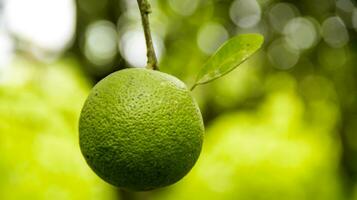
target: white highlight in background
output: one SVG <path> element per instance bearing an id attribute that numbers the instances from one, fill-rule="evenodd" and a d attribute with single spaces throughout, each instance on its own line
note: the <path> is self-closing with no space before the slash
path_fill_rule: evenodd
<path id="1" fill-rule="evenodd" d="M 116 30 L 116 26 L 112 23 L 108 21 L 102 20 L 92 23 L 87 29 L 85 35 L 84 53 L 87 59 L 93 63 L 97 65 L 104 65 L 108 64 L 113 61 L 117 53 L 117 41 L 118 36 Z"/>
<path id="2" fill-rule="evenodd" d="M 323 22 L 322 27 L 322 36 L 325 42 L 331 46 L 331 47 L 338 48 L 345 46 L 348 43 L 349 39 L 349 35 L 343 20 L 336 16 L 328 18 Z"/>
<path id="3" fill-rule="evenodd" d="M 75 32 L 76 10 L 74 0 L 5 0 L 5 17 L 9 30 L 22 40 L 27 42 L 40 48 L 55 52 L 61 51 L 68 46 Z"/>
<path id="4" fill-rule="evenodd" d="M 202 26 L 199 31 L 197 39 L 197 43 L 201 51 L 209 55 L 213 53 L 227 40 L 229 36 L 227 31 L 222 25 L 218 23 L 211 22 Z"/>
<path id="5" fill-rule="evenodd" d="M 238 26 L 242 28 L 250 28 L 258 24 L 261 19 L 261 10 L 260 6 L 256 0 L 237 0 L 232 3 L 232 4 L 230 8 L 230 16 L 233 22 Z"/>
<path id="6" fill-rule="evenodd" d="M 288 23 L 284 28 L 284 33 L 287 43 L 293 48 L 297 50 L 303 50 L 311 48 L 314 44 L 316 44 L 319 37 L 317 29 L 314 24 L 314 23 L 309 20 L 309 19 L 301 17 L 291 19 Z"/>
<path id="7" fill-rule="evenodd" d="M 121 53 L 121 54 L 128 63 L 134 67 L 145 67 L 147 62 L 146 51 L 146 44 L 144 34 L 142 30 L 143 29 L 136 29 L 126 31 L 122 36 L 121 36 L 119 44 L 119 49 Z M 164 49 L 164 45 L 162 39 L 155 34 L 153 33 L 152 37 L 158 61 L 159 60 L 160 60 L 162 53 L 163 55 Z"/>

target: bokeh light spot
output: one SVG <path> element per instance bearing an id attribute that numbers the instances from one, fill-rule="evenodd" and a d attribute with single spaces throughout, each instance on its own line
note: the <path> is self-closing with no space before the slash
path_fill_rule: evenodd
<path id="1" fill-rule="evenodd" d="M 348 32 L 344 23 L 339 17 L 335 16 L 336 17 L 332 17 L 328 18 L 323 22 L 322 27 L 322 35 L 325 42 L 332 47 L 333 47 L 337 48 L 342 47 L 348 43 L 349 39 L 349 37 Z"/>
<path id="2" fill-rule="evenodd" d="M 4 32 L 0 30 L 0 69 L 0 80 L 2 75 L 1 71 L 8 65 L 11 60 L 13 56 L 14 48 L 14 43 L 10 36 Z"/>
<path id="3" fill-rule="evenodd" d="M 102 20 L 95 22 L 88 27 L 86 31 L 85 38 L 84 51 L 86 58 L 94 64 L 99 65 L 105 65 L 111 62 L 115 57 L 117 53 L 117 42 L 118 38 L 115 25 L 111 22 Z"/>
<path id="4" fill-rule="evenodd" d="M 288 44 L 293 48 L 298 50 L 302 50 L 310 48 L 317 42 L 318 38 L 317 31 L 315 26 L 313 22 L 306 18 L 299 17 L 291 20 L 290 20 L 284 28 L 284 33 Z"/>
<path id="5" fill-rule="evenodd" d="M 193 14 L 196 10 L 199 4 L 199 1 L 197 0 L 170 0 L 168 1 L 171 8 L 177 13 L 184 16 L 189 16 Z"/>
<path id="6" fill-rule="evenodd" d="M 260 22 L 261 18 L 261 10 L 260 6 L 256 0 L 237 0 L 232 3 L 232 4 L 230 8 L 230 16 L 233 22 L 238 26 L 242 28 L 249 28 L 254 26 Z"/>
<path id="7" fill-rule="evenodd" d="M 221 45 L 227 40 L 229 36 L 227 31 L 222 25 L 218 23 L 211 22 L 202 26 L 199 31 L 197 41 L 198 45 L 202 52 L 206 53 L 207 54 L 211 54 L 215 52 L 218 48 Z"/>
<path id="8" fill-rule="evenodd" d="M 270 9 L 269 14 L 269 20 L 271 25 L 275 31 L 280 33 L 283 32 L 283 29 L 288 22 L 299 15 L 297 8 L 293 5 L 288 3 L 279 3 L 277 4 L 276 4 Z"/>
<path id="9" fill-rule="evenodd" d="M 278 39 L 271 44 L 268 49 L 268 56 L 271 62 L 274 66 L 275 67 L 279 69 L 289 69 L 293 67 L 297 64 L 298 61 L 300 56 L 299 51 L 290 48 L 289 46 L 284 39 Z"/>
<path id="10" fill-rule="evenodd" d="M 126 31 L 122 36 L 121 36 L 119 45 L 120 47 L 120 51 L 122 55 L 128 63 L 134 67 L 145 67 L 146 65 L 147 60 L 146 55 L 146 46 L 144 34 L 141 29 L 136 29 Z M 162 40 L 160 36 L 159 38 L 154 32 L 153 35 L 153 41 L 158 61 L 161 57 L 164 51 L 164 45 Z"/>
<path id="11" fill-rule="evenodd" d="M 76 13 L 75 3 L 74 0 L 50 0 L 52 1 L 44 0 L 9 0 L 5 2 L 5 17 L 10 30 L 12 32 L 21 39 L 31 43 L 38 47 L 55 52 L 61 51 L 68 46 L 71 41 L 75 31 Z"/>
<path id="12" fill-rule="evenodd" d="M 352 23 L 355 30 L 356 32 L 357 30 L 357 8 L 355 8 L 352 15 Z"/>
<path id="13" fill-rule="evenodd" d="M 350 12 L 349 13 L 353 11 L 354 5 L 350 0 L 337 0 L 336 3 L 337 8 L 338 8 L 346 12 Z"/>

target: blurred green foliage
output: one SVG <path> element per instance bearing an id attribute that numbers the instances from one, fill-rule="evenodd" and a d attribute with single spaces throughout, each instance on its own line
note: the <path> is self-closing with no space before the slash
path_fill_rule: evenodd
<path id="1" fill-rule="evenodd" d="M 334 130 L 339 114 L 336 107 L 325 102 L 314 102 L 314 106 L 310 108 L 304 104 L 302 99 L 297 95 L 296 82 L 290 75 L 283 73 L 273 77 L 264 84 L 269 90 L 269 94 L 256 111 L 232 112 L 221 116 L 209 126 L 203 153 L 197 165 L 185 180 L 168 190 L 160 199 L 255 199 L 259 200 L 276 199 L 287 199 L 292 200 L 309 199 L 313 200 L 342 199 L 343 195 L 341 179 L 338 175 L 338 162 L 341 151 L 339 142 L 335 140 L 336 134 Z M 305 116 L 317 115 L 317 117 L 307 121 Z M 320 117 L 321 114 L 329 117 Z M 284 85 L 283 89 L 280 85 Z"/>
<path id="2" fill-rule="evenodd" d="M 160 69 L 178 77 L 190 86 L 194 83 L 197 73 L 214 50 L 227 39 L 241 33 L 259 33 L 265 35 L 264 49 L 237 69 L 212 83 L 198 87 L 192 92 L 200 105 L 207 128 L 206 140 L 203 152 L 197 164 L 189 175 L 176 185 L 158 191 L 136 194 L 138 199 L 187 199 L 268 200 L 272 199 L 295 200 L 350 200 L 357 199 L 357 38 L 357 3 L 351 0 L 305 0 L 299 1 L 257 0 L 151 0 L 153 12 L 151 16 L 153 33 L 160 59 Z M 142 45 L 139 13 L 135 1 L 129 0 L 77 0 L 77 27 L 71 48 L 60 51 L 58 60 L 39 58 L 36 46 L 15 34 L 17 47 L 13 62 L 6 67 L 0 67 L 0 199 L 118 199 L 116 191 L 94 175 L 87 166 L 81 156 L 77 142 L 77 119 L 82 104 L 92 84 L 114 71 L 128 67 L 138 67 L 145 63 L 145 50 Z"/>
<path id="3" fill-rule="evenodd" d="M 75 62 L 68 60 L 53 64 L 49 66 L 37 63 L 32 63 L 23 59 L 19 59 L 11 65 L 11 71 L 6 74 L 11 79 L 5 84 L 0 86 L 0 154 L 1 159 L 0 166 L 1 177 L 0 182 L 0 199 L 14 200 L 23 199 L 56 199 L 60 200 L 67 199 L 113 199 L 115 195 L 114 191 L 93 174 L 87 166 L 78 149 L 77 123 L 80 109 L 89 89 L 89 83 L 81 77 Z"/>

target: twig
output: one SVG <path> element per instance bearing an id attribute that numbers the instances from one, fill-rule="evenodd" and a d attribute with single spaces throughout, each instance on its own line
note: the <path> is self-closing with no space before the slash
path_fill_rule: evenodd
<path id="1" fill-rule="evenodd" d="M 190 89 L 190 91 L 193 91 L 198 85 L 199 84 L 194 84 Z"/>
<path id="2" fill-rule="evenodd" d="M 148 1 L 149 0 L 137 0 L 139 8 L 141 15 L 142 23 L 145 35 L 147 50 L 147 68 L 150 69 L 156 70 L 158 69 L 157 62 L 157 58 L 156 56 L 150 29 L 149 19 L 149 15 L 151 12 L 151 7 Z"/>

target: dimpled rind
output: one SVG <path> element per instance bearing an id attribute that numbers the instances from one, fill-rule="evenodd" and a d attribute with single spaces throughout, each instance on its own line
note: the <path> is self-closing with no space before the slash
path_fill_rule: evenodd
<path id="1" fill-rule="evenodd" d="M 79 137 L 81 151 L 88 164 L 97 175 L 109 183 L 118 187 L 139 191 L 151 190 L 173 184 L 185 176 L 190 170 L 198 159 L 202 147 L 204 128 L 202 117 L 198 106 L 184 83 L 172 76 L 158 71 L 132 68 L 119 71 L 107 76 L 94 87 L 83 107 L 79 123 Z"/>

